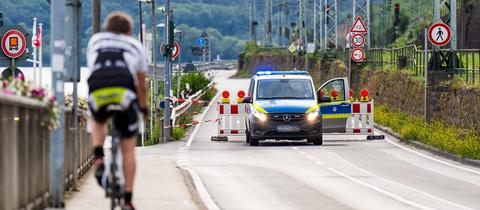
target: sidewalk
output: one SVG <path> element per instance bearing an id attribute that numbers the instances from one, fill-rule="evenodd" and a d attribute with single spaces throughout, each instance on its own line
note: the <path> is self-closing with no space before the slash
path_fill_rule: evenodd
<path id="1" fill-rule="evenodd" d="M 176 166 L 175 161 L 162 159 L 157 155 L 137 155 L 137 172 L 135 180 L 133 201 L 136 208 L 140 210 L 156 209 L 174 209 L 178 210 L 183 209 L 187 210 L 194 209 L 199 209 L 193 200 L 186 183 L 189 183 L 184 178 L 180 170 Z M 93 168 L 83 179 L 79 181 L 79 192 L 67 193 L 66 202 L 66 210 L 72 210 L 99 209 L 104 210 L 110 208 L 109 201 L 104 197 L 105 192 L 97 184 L 93 177 Z"/>

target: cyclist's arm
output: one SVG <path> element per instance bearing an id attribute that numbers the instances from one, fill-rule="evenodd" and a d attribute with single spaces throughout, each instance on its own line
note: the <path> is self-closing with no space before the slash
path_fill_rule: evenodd
<path id="1" fill-rule="evenodd" d="M 146 73 L 144 72 L 138 72 L 137 75 L 138 81 L 137 90 L 139 107 L 144 108 L 146 108 L 147 104 L 147 94 L 146 77 Z"/>

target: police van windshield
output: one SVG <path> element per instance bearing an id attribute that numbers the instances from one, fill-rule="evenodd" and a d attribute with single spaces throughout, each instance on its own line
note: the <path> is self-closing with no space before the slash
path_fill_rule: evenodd
<path id="1" fill-rule="evenodd" d="M 258 81 L 257 90 L 257 99 L 314 99 L 314 92 L 310 80 L 306 79 L 264 79 Z"/>

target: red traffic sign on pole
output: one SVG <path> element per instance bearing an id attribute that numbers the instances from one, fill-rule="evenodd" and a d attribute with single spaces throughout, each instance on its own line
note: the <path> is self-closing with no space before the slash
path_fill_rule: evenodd
<path id="1" fill-rule="evenodd" d="M 363 60 L 365 56 L 365 52 L 360 48 L 354 48 L 356 49 L 352 50 L 351 56 L 352 60 L 356 61 L 354 62 L 359 62 Z"/>
<path id="2" fill-rule="evenodd" d="M 172 60 L 174 60 L 179 56 L 180 52 L 180 46 L 175 40 L 174 43 L 174 48 L 172 54 Z M 164 55 L 163 50 L 165 43 L 162 43 L 161 47 L 160 48 L 160 52 L 162 55 L 163 53 Z"/>
<path id="3" fill-rule="evenodd" d="M 356 47 L 360 47 L 364 45 L 365 41 L 365 39 L 364 35 L 360 34 L 356 34 L 354 35 L 353 35 L 351 40 L 352 44 Z"/>
<path id="4" fill-rule="evenodd" d="M 350 32 L 363 33 L 368 33 L 368 32 L 367 28 L 366 28 L 364 23 L 360 16 L 358 16 L 355 22 L 350 29 Z"/>
<path id="5" fill-rule="evenodd" d="M 2 38 L 1 43 L 1 47 L 4 54 L 8 57 L 13 59 L 17 58 L 21 56 L 25 53 L 27 44 L 25 36 L 22 32 L 21 32 L 17 30 L 14 29 L 7 31 Z"/>
<path id="6" fill-rule="evenodd" d="M 439 46 L 439 47 L 447 45 L 450 41 L 452 36 L 451 30 L 449 26 L 443 23 L 436 23 L 431 26 L 428 31 L 428 38 L 430 42 L 434 45 Z"/>

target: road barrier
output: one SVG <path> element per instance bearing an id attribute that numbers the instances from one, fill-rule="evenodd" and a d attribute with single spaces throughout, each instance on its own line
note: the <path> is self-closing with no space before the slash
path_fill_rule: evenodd
<path id="1" fill-rule="evenodd" d="M 246 129 L 245 125 L 245 121 L 247 116 L 247 104 L 241 103 L 245 94 L 243 91 L 239 91 L 237 95 L 238 97 L 235 104 L 231 103 L 231 101 L 229 97 L 230 95 L 228 91 L 224 91 L 222 94 L 222 103 L 217 103 L 217 107 L 218 119 L 217 123 L 218 127 L 217 132 L 217 136 L 212 136 L 211 141 L 227 141 L 229 136 L 240 136 L 245 135 Z"/>
<path id="2" fill-rule="evenodd" d="M 373 134 L 374 128 L 374 121 L 373 110 L 374 102 L 372 101 L 370 102 L 352 102 L 352 116 L 347 119 L 346 132 L 348 134 Z"/>
<path id="3" fill-rule="evenodd" d="M 47 205 L 50 179 L 49 175 L 50 165 L 50 132 L 45 128 L 41 126 L 41 122 L 43 114 L 40 110 L 44 109 L 44 105 L 35 100 L 11 95 L 7 96 L 0 94 L 0 205 L 0 209 L 44 209 Z M 76 171 L 81 175 L 86 172 L 92 156 L 91 143 L 89 137 L 84 130 L 79 131 L 77 150 L 78 155 L 76 159 L 78 168 L 73 170 L 73 165 L 74 158 L 72 150 L 71 129 L 66 129 L 65 167 L 66 181 L 66 188 L 70 187 L 72 183 L 73 171 Z M 66 118 L 66 123 L 71 121 L 71 116 L 67 111 Z M 72 127 L 67 124 L 67 128 Z"/>

